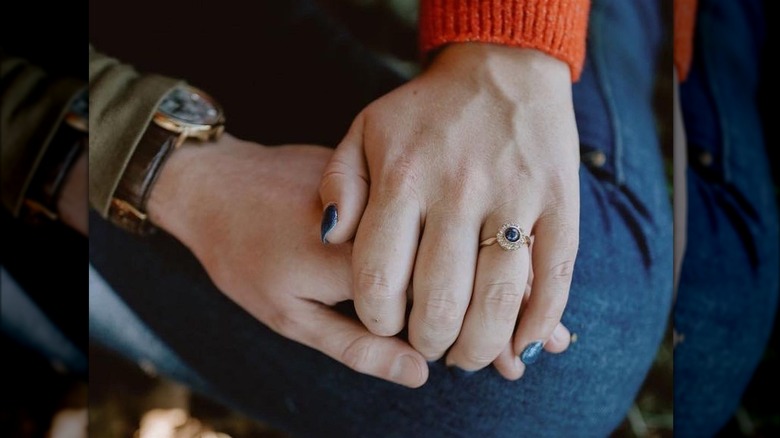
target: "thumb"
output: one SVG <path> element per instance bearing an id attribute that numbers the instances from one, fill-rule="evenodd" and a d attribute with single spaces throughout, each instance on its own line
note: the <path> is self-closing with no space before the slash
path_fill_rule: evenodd
<path id="1" fill-rule="evenodd" d="M 367 202 L 369 185 L 368 173 L 363 148 L 363 127 L 364 119 L 361 113 L 354 121 L 346 136 L 338 146 L 330 161 L 326 167 L 320 183 L 319 192 L 324 208 L 321 226 L 321 238 L 324 243 L 343 243 L 353 238 Z"/>
<path id="2" fill-rule="evenodd" d="M 279 333 L 284 336 L 321 352 L 340 362 L 355 371 L 412 388 L 421 387 L 429 378 L 429 368 L 424 358 L 407 343 L 396 337 L 385 337 L 372 334 L 358 321 L 340 314 L 328 307 L 308 302 L 303 302 L 297 312 L 290 313 L 289 324 L 281 327 Z"/>

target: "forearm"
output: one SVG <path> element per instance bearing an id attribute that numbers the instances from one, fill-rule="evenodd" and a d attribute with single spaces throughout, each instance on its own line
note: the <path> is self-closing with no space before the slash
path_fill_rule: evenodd
<path id="1" fill-rule="evenodd" d="M 199 164 L 212 161 L 207 156 L 216 152 L 213 147 L 222 147 L 228 140 L 229 135 L 225 134 L 216 144 L 204 148 L 188 143 L 184 144 L 170 155 L 159 170 L 157 180 L 152 188 L 149 196 L 148 207 L 149 220 L 157 226 L 171 234 L 181 238 L 182 230 L 181 221 L 186 218 L 193 218 L 198 215 L 198 211 L 193 211 L 188 214 L 180 215 L 188 210 L 188 205 L 194 205 L 205 200 L 198 201 L 198 184 L 202 182 L 205 175 L 201 175 Z M 226 169 L 228 173 L 234 171 L 233 169 Z M 199 195 L 205 196 L 206 192 Z"/>
<path id="2" fill-rule="evenodd" d="M 516 103 L 544 102 L 550 104 L 563 102 L 571 106 L 571 88 L 570 71 L 567 64 L 543 52 L 491 44 L 462 43 L 450 45 L 441 50 L 429 70 L 436 70 L 444 74 L 454 71 L 461 71 L 465 82 L 458 85 L 459 88 L 470 88 L 473 84 L 474 94 L 485 93 L 486 89 L 498 96 Z M 448 98 L 441 95 L 442 100 Z"/>
<path id="3" fill-rule="evenodd" d="M 112 196 L 128 162 L 137 144 L 150 122 L 162 98 L 181 81 L 157 75 L 142 75 L 129 66 L 96 51 L 90 46 L 89 71 L 90 114 L 89 171 L 89 202 L 102 216 L 107 215 Z"/>
<path id="4" fill-rule="evenodd" d="M 17 216 L 22 207 L 25 194 L 54 134 L 62 122 L 71 102 L 85 83 L 76 79 L 64 79 L 52 78 L 39 68 L 30 64 L 19 58 L 4 56 L 0 60 L 0 162 L 0 185 L 3 206 Z"/>
<path id="5" fill-rule="evenodd" d="M 219 224 L 212 224 L 209 210 L 198 206 L 213 205 L 216 201 L 213 197 L 220 197 L 225 194 L 212 190 L 231 178 L 231 174 L 236 176 L 236 189 L 242 187 L 238 180 L 242 174 L 252 174 L 256 176 L 254 184 L 271 186 L 272 181 L 263 181 L 261 176 L 265 173 L 258 164 L 258 154 L 263 154 L 268 148 L 258 145 L 245 142 L 225 133 L 217 141 L 206 143 L 191 141 L 187 142 L 171 154 L 162 166 L 156 181 L 151 190 L 147 207 L 150 221 L 162 229 L 180 239 L 184 238 L 190 228 L 196 227 L 201 230 L 220 229 Z"/>

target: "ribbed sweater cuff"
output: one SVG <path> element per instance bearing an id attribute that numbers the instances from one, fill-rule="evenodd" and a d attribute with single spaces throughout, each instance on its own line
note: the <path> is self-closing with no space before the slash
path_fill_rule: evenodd
<path id="1" fill-rule="evenodd" d="M 590 0 L 422 0 L 420 14 L 420 38 L 421 50 L 425 54 L 446 44 L 456 42 L 478 42 L 493 43 L 540 50 L 565 62 L 570 66 L 572 79 L 576 81 L 581 73 L 585 54 L 585 44 Z"/>
<path id="2" fill-rule="evenodd" d="M 674 60 L 680 82 L 684 81 L 687 77 L 692 60 L 696 14 L 697 6 L 697 0 L 674 0 Z"/>

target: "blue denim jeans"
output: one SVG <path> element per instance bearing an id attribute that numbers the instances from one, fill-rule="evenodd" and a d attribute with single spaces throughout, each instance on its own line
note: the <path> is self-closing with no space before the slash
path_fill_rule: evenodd
<path id="1" fill-rule="evenodd" d="M 78 376 L 86 376 L 88 365 L 88 358 L 61 329 L 47 315 L 4 268 L 0 265 L 0 332 L 6 336 L 42 355 L 50 363 L 55 364 L 63 370 Z M 61 294 L 65 289 L 48 291 Z"/>
<path id="2" fill-rule="evenodd" d="M 756 99 L 763 28 L 761 0 L 700 0 L 692 71 L 681 87 L 681 100 L 689 148 L 687 245 L 675 309 L 675 328 L 682 338 L 675 350 L 675 435 L 683 437 L 706 437 L 714 435 L 729 419 L 738 406 L 740 398 L 760 360 L 771 333 L 780 287 L 780 242 L 777 207 Z"/>
<path id="3" fill-rule="evenodd" d="M 569 302 L 562 321 L 580 337 L 563 355 L 546 355 L 517 382 L 506 381 L 490 367 L 468 377 L 456 376 L 441 362 L 431 363 L 430 379 L 422 388 L 413 390 L 355 373 L 326 356 L 275 334 L 219 292 L 188 250 L 166 234 L 145 238 L 129 236 L 94 216 L 91 227 L 91 262 L 142 323 L 196 374 L 206 381 L 214 396 L 247 413 L 299 436 L 371 436 L 394 437 L 427 436 L 474 436 L 606 437 L 623 419 L 651 365 L 665 329 L 672 297 L 672 219 L 652 107 L 655 59 L 663 35 L 657 1 L 598 0 L 593 2 L 586 67 L 581 80 L 573 89 L 583 155 L 581 171 L 581 242 Z M 339 84 L 321 83 L 322 93 L 308 96 L 313 102 L 333 94 L 366 94 L 366 89 L 352 90 L 362 84 L 375 85 L 373 99 L 402 82 L 391 71 L 358 57 L 317 56 L 322 60 L 310 82 L 336 69 L 349 76 Z M 343 108 L 333 99 L 318 117 L 346 127 L 361 107 Z M 331 47 L 341 48 L 350 37 L 340 32 Z M 267 129 L 277 128 L 273 114 L 262 115 Z M 288 87 L 293 94 L 297 83 L 276 82 L 267 87 Z M 315 14 L 309 2 L 289 2 L 305 6 L 307 13 Z M 285 66 L 268 61 L 267 68 L 284 70 Z M 104 323 L 122 324 L 120 320 L 103 318 Z M 298 130 L 308 126 L 306 120 L 298 120 Z M 372 80 L 379 76 L 396 78 L 388 81 Z M 105 329 L 93 323 L 92 331 Z M 298 14 L 296 23 L 307 21 Z M 102 310 L 93 305 L 92 315 Z"/>

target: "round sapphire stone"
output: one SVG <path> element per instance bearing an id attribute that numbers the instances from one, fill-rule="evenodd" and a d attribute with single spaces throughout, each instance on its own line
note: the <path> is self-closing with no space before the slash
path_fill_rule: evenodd
<path id="1" fill-rule="evenodd" d="M 517 228 L 513 227 L 510 227 L 505 230 L 504 235 L 507 241 L 512 242 L 517 242 L 520 238 L 520 232 Z"/>

